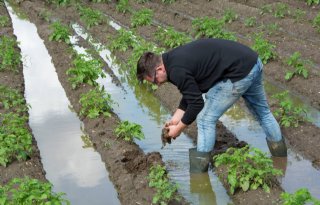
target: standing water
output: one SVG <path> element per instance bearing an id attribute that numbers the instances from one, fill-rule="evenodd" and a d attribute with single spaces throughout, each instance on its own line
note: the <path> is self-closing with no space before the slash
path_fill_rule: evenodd
<path id="1" fill-rule="evenodd" d="M 13 12 L 11 7 L 7 3 L 7 8 L 11 17 L 15 35 L 20 43 L 21 52 L 24 57 L 24 68 L 23 72 L 25 80 L 25 95 L 27 103 L 31 105 L 29 112 L 30 119 L 29 122 L 41 153 L 42 162 L 46 173 L 46 177 L 54 186 L 54 192 L 66 192 L 66 197 L 72 204 L 81 205 L 120 204 L 115 190 L 112 183 L 108 180 L 108 174 L 104 165 L 101 160 L 100 155 L 91 148 L 81 148 L 84 144 L 80 139 L 84 134 L 81 130 L 81 121 L 77 118 L 76 114 L 69 110 L 68 105 L 70 104 L 62 87 L 59 81 L 50 57 L 45 47 L 43 42 L 38 35 L 35 25 L 25 20 L 19 19 Z"/>
<path id="2" fill-rule="evenodd" d="M 118 105 L 113 108 L 115 113 L 119 116 L 121 120 L 127 120 L 142 125 L 146 139 L 136 142 L 144 152 L 152 152 L 156 151 L 160 152 L 168 170 L 170 178 L 179 185 L 179 191 L 191 204 L 196 205 L 198 204 L 203 205 L 223 205 L 231 203 L 230 199 L 218 178 L 210 170 L 208 174 L 194 175 L 190 175 L 189 170 L 189 157 L 188 152 L 189 148 L 194 147 L 192 140 L 183 134 L 175 141 L 161 150 L 162 143 L 160 138 L 162 127 L 165 121 L 171 117 L 170 113 L 166 110 L 152 94 L 140 86 L 132 87 L 125 77 L 120 74 L 121 72 L 118 65 L 113 62 L 110 51 L 104 48 L 99 44 L 96 44 L 89 40 L 99 51 L 100 55 L 112 70 L 116 76 L 122 83 L 122 88 L 115 85 L 110 76 L 106 74 L 107 78 L 99 79 L 98 82 L 110 94 L 112 98 Z M 79 25 L 74 24 L 72 28 L 83 38 L 87 40 L 88 36 Z M 77 48 L 78 52 L 83 52 L 83 49 Z"/>
<path id="3" fill-rule="evenodd" d="M 163 110 L 159 104 L 158 100 L 154 99 L 151 94 L 141 90 L 141 88 L 132 86 L 124 74 L 121 74 L 118 67 L 112 61 L 110 52 L 106 49 L 98 49 L 102 58 L 107 62 L 117 76 L 128 90 L 133 90 L 132 96 L 126 94 L 126 98 L 119 103 L 121 107 L 116 110 L 121 118 L 128 119 L 143 125 L 145 133 L 150 133 L 153 139 L 149 138 L 141 142 L 137 142 L 144 151 L 159 151 L 163 155 L 172 177 L 179 183 L 183 183 L 181 192 L 185 195 L 187 199 L 192 198 L 192 180 L 186 183 L 186 178 L 189 174 L 185 172 L 180 172 L 176 169 L 187 170 L 189 165 L 187 159 L 180 159 L 188 156 L 187 150 L 190 146 L 188 142 L 182 141 L 183 137 L 179 137 L 179 140 L 165 150 L 161 150 L 153 145 L 161 144 L 157 141 L 162 124 L 157 121 L 157 125 L 158 129 L 152 128 L 153 124 L 142 120 L 143 118 L 136 110 L 141 110 L 146 113 L 143 115 L 149 115 L 149 120 L 155 120 L 153 116 L 159 116 L 155 119 L 171 118 L 167 111 L 159 114 L 153 110 Z M 288 154 L 288 158 L 284 160 L 273 158 L 276 168 L 284 170 L 284 175 L 280 180 L 281 185 L 285 191 L 292 193 L 298 189 L 304 187 L 308 188 L 313 196 L 320 198 L 320 184 L 318 182 L 320 178 L 320 172 L 312 166 L 311 162 L 304 159 L 298 154 L 289 149 Z M 256 147 L 266 152 L 269 152 L 265 139 L 266 137 L 258 122 L 245 112 L 238 106 L 233 106 L 227 113 L 220 118 L 224 125 L 231 131 L 241 140 L 248 142 L 251 146 Z M 319 112 L 315 112 L 310 106 L 307 106 L 309 112 L 314 113 L 313 118 L 316 125 L 319 123 Z M 88 37 L 78 25 L 72 25 L 77 33 L 85 39 Z M 124 95 L 117 94 L 120 93 L 109 90 L 112 94 L 112 98 L 117 98 L 116 101 Z M 112 21 L 111 26 L 118 30 L 121 27 Z M 220 198 L 217 193 L 217 186 L 212 184 L 216 193 L 217 202 Z M 106 87 L 111 85 L 104 81 L 100 81 Z M 137 99 L 140 106 L 136 108 L 134 105 Z M 190 184 L 190 189 L 184 188 Z M 93 45 L 99 47 L 98 44 L 93 43 Z M 270 89 L 271 85 L 266 86 Z M 277 92 L 281 91 L 278 88 Z M 141 99 L 145 99 L 143 102 Z"/>

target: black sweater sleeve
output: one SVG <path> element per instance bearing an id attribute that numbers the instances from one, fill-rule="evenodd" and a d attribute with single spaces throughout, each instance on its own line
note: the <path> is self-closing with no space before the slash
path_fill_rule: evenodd
<path id="1" fill-rule="evenodd" d="M 202 97 L 202 93 L 199 88 L 193 76 L 190 75 L 185 72 L 176 72 L 172 73 L 171 78 L 172 83 L 176 85 L 180 91 L 183 96 L 183 97 L 180 103 L 179 108 L 185 111 L 184 115 L 181 120 L 184 124 L 188 125 L 192 123 L 196 118 L 198 114 L 202 109 L 204 105 L 204 101 Z"/>

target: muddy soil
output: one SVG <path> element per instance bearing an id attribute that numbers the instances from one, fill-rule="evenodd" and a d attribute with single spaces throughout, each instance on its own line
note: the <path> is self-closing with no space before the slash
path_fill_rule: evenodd
<path id="1" fill-rule="evenodd" d="M 113 183 L 118 193 L 118 197 L 121 203 L 130 205 L 137 204 L 150 204 L 155 193 L 154 189 L 149 187 L 147 177 L 151 166 L 157 164 L 163 164 L 160 154 L 156 152 L 145 154 L 136 144 L 123 141 L 116 138 L 114 131 L 120 120 L 114 113 L 111 117 L 106 119 L 102 117 L 95 119 L 81 118 L 84 124 L 85 132 L 89 135 L 94 147 L 100 154 L 108 170 L 110 179 Z M 68 98 L 77 114 L 80 109 L 79 99 L 81 94 L 90 90 L 93 86 L 84 85 L 77 89 L 73 90 L 66 74 L 66 72 L 71 66 L 73 55 L 67 45 L 63 43 L 52 42 L 48 40 L 50 32 L 49 23 L 43 20 L 38 17 L 39 9 L 47 7 L 43 1 L 33 2 L 25 1 L 19 5 L 27 14 L 31 22 L 35 23 L 37 27 L 39 35 L 43 39 L 54 64 L 60 81 L 66 92 Z M 65 22 L 71 22 L 71 20 L 79 18 L 73 8 L 68 8 L 59 12 L 58 17 Z M 171 200 L 170 204 L 189 204 L 183 199 L 179 202 Z"/>
<path id="2" fill-rule="evenodd" d="M 226 29 L 235 33 L 238 37 L 238 41 L 249 46 L 253 44 L 252 34 L 260 32 L 267 32 L 266 39 L 276 45 L 276 50 L 278 54 L 278 58 L 271 63 L 265 64 L 265 73 L 268 80 L 274 81 L 283 85 L 291 91 L 307 97 L 313 106 L 320 109 L 320 91 L 316 83 L 320 80 L 319 54 L 320 45 L 319 38 L 320 34 L 315 30 L 309 22 L 296 24 L 292 18 L 277 19 L 270 14 L 260 15 L 260 10 L 252 7 L 240 4 L 235 4 L 228 1 L 219 1 L 217 2 L 201 0 L 202 1 L 178 1 L 170 5 L 164 5 L 157 1 L 152 1 L 142 5 L 131 1 L 131 6 L 136 10 L 146 7 L 153 10 L 156 21 L 161 24 L 175 27 L 175 29 L 192 34 L 192 20 L 197 17 L 202 17 L 207 16 L 211 17 L 222 18 L 225 9 L 233 9 L 240 17 L 235 21 L 230 24 L 226 24 Z M 300 77 L 297 77 L 288 82 L 284 80 L 285 73 L 294 69 L 287 66 L 284 62 L 288 57 L 298 50 L 305 59 L 311 59 L 316 65 L 309 67 L 310 75 L 307 80 Z M 255 15 L 259 24 L 254 27 L 246 27 L 244 24 L 244 19 Z M 278 24 L 278 29 L 273 31 L 267 26 L 273 24 Z M 123 21 L 130 22 L 130 15 Z M 305 32 L 298 35 L 296 33 L 301 31 Z M 292 25 L 300 27 L 298 28 L 292 28 Z"/>
<path id="3" fill-rule="evenodd" d="M 45 172 L 42 165 L 39 150 L 36 142 L 33 136 L 33 151 L 29 159 L 25 161 L 19 161 L 15 160 L 6 167 L 0 166 L 0 184 L 3 185 L 10 181 L 11 179 L 16 178 L 22 178 L 26 176 L 43 181 L 46 181 L 45 176 Z M 9 87 L 9 88 L 18 90 L 23 97 L 24 93 L 24 84 L 23 71 L 22 63 L 19 67 L 19 71 L 18 73 L 10 71 L 0 71 L 0 85 Z M 13 33 L 11 22 L 9 25 L 0 28 L 0 34 L 6 36 L 16 38 Z M 0 16 L 7 16 L 10 20 L 10 17 L 4 5 L 0 3 Z M 0 106 L 0 114 L 7 113 L 14 110 L 7 110 Z M 31 133 L 32 131 L 28 125 L 26 125 Z M 20 52 L 20 50 L 17 46 L 16 51 Z M 26 112 L 25 114 L 27 117 L 28 115 Z"/>
<path id="4" fill-rule="evenodd" d="M 292 93 L 295 94 L 308 102 L 309 101 L 318 108 L 318 105 L 320 101 L 318 81 L 320 80 L 319 75 L 310 75 L 309 79 L 295 78 L 288 83 L 283 80 L 283 76 L 285 75 L 285 70 L 283 70 L 283 65 L 276 61 L 272 61 L 265 66 L 264 71 L 266 77 L 269 81 L 287 89 Z M 311 123 L 307 122 L 301 124 L 298 128 L 283 128 L 283 135 L 287 138 L 293 149 L 297 151 L 312 162 L 315 167 L 320 167 L 319 158 L 320 160 L 320 141 L 318 144 L 316 139 L 319 137 L 320 129 Z M 191 21 L 180 15 L 173 16 L 169 11 L 172 6 L 181 7 L 186 4 L 181 1 L 181 4 L 165 5 L 155 2 L 149 2 L 146 4 L 137 4 L 131 1 L 131 6 L 136 10 L 140 9 L 144 6 L 152 8 L 155 13 L 155 18 L 157 22 L 161 22 L 172 25 L 177 29 L 181 29 L 187 31 L 191 26 Z M 115 8 L 115 4 L 91 4 L 91 7 L 102 11 L 106 14 L 111 17 L 122 25 L 129 28 L 131 15 L 129 14 L 119 14 Z M 143 26 L 136 31 L 147 39 L 157 42 L 154 39 L 154 33 L 156 32 L 156 28 L 155 24 L 150 26 Z M 111 31 L 103 26 L 103 31 L 98 27 L 92 29 L 92 34 L 100 39 L 101 42 L 108 43 L 104 36 L 113 35 L 114 31 Z M 173 112 L 178 101 L 168 95 L 167 102 L 163 102 L 166 106 L 172 107 L 172 112 Z M 198 11 L 199 16 L 206 12 L 206 8 L 210 6 L 212 7 L 211 3 L 207 3 L 203 2 L 203 6 Z M 172 92 L 175 88 L 172 86 L 169 88 L 165 88 L 163 93 L 165 96 L 168 89 Z M 271 102 L 271 96 L 267 96 L 270 100 L 270 104 L 273 111 L 276 107 L 275 104 Z M 193 125 L 189 130 L 193 130 L 191 136 L 196 136 L 196 132 Z M 189 12 L 193 10 L 193 5 L 189 9 L 184 10 Z M 160 101 L 163 101 L 167 98 L 159 97 Z M 174 96 L 179 96 L 179 94 L 176 90 Z M 319 55 L 319 52 L 313 51 L 318 55 Z M 127 60 L 124 56 L 122 60 Z M 292 43 L 289 40 L 287 44 Z M 298 89 L 298 93 L 294 91 Z M 156 92 L 161 92 L 160 89 Z M 219 3 L 217 7 L 221 6 Z M 121 54 L 124 55 L 130 55 L 128 54 Z M 306 36 L 305 39 L 309 39 Z"/>
<path id="5" fill-rule="evenodd" d="M 114 115 L 110 120 L 99 119 L 95 120 L 83 119 L 85 123 L 85 128 L 103 159 L 109 171 L 111 179 L 117 188 L 121 202 L 124 204 L 129 204 L 136 200 L 142 203 L 149 199 L 150 195 L 145 176 L 147 175 L 144 163 L 148 168 L 150 160 L 148 156 L 143 155 L 135 144 L 127 144 L 123 142 L 116 141 L 112 131 L 118 120 Z M 61 51 L 66 51 L 67 47 L 64 45 L 48 41 L 49 30 L 48 23 L 43 20 L 37 15 L 45 8 L 50 10 L 54 16 L 60 18 L 64 23 L 77 22 L 81 22 L 77 12 L 71 7 L 66 8 L 62 7 L 58 9 L 45 4 L 41 1 L 25 1 L 21 3 L 21 7 L 27 12 L 32 22 L 37 23 L 38 31 L 44 40 L 58 72 L 59 79 L 65 89 L 69 99 L 76 111 L 79 111 L 78 99 L 80 94 L 88 90 L 89 86 L 84 86 L 76 90 L 72 90 L 67 80 L 65 72 L 70 64 L 71 58 L 71 54 L 67 55 L 62 55 Z M 278 201 L 281 188 L 275 185 L 270 195 L 260 191 L 244 193 L 240 192 L 231 197 L 235 204 L 248 204 L 249 200 L 253 204 L 270 204 Z M 169 12 L 168 6 L 163 6 L 156 0 L 157 10 L 155 16 L 157 20 L 169 25 L 174 26 L 180 30 L 188 31 L 190 27 L 190 19 L 180 17 Z M 163 104 L 174 113 L 178 102 L 181 97 L 178 91 L 171 84 L 166 84 L 158 89 L 155 94 Z M 215 150 L 222 150 L 230 146 L 240 146 L 244 143 L 239 143 L 235 137 L 220 123 L 217 130 L 217 141 Z M 116 12 L 114 3 L 111 4 L 101 4 L 89 5 L 101 10 L 126 26 L 130 27 L 130 14 L 123 15 Z M 114 36 L 116 31 L 106 24 L 103 24 L 90 29 L 90 33 L 104 44 L 109 45 L 105 35 Z M 314 104 L 318 104 L 319 100 L 313 91 L 305 81 L 295 86 L 305 87 L 297 91 L 300 94 L 304 94 L 304 89 L 309 90 L 305 94 Z M 319 130 L 313 126 L 308 124 L 308 134 L 303 125 L 301 129 L 302 133 L 296 135 L 301 139 L 310 139 L 318 135 Z M 319 144 L 314 145 L 302 144 L 300 152 L 305 153 L 311 148 L 315 148 L 308 156 L 313 156 L 315 162 L 319 161 L 319 148 Z M 153 38 L 154 29 L 144 27 L 138 30 L 139 33 L 151 39 Z M 196 125 L 192 124 L 186 132 L 196 141 Z M 116 53 L 117 57 L 121 60 L 127 61 L 129 53 Z M 268 76 L 267 70 L 272 69 L 276 70 L 283 66 L 277 62 L 271 66 L 266 68 L 266 75 Z M 129 157 L 132 153 L 139 155 L 141 153 L 143 160 L 134 160 Z M 293 129 L 284 130 L 286 135 L 294 136 L 298 131 Z M 161 163 L 158 154 L 152 154 L 152 159 L 156 159 L 157 163 Z M 295 138 L 289 139 L 294 148 L 297 142 Z M 131 169 L 127 167 L 128 162 L 134 163 Z M 292 90 L 297 89 L 293 86 L 287 85 Z M 135 4 L 137 7 L 142 5 Z M 315 80 L 319 79 L 316 75 Z M 113 146 L 104 146 L 109 144 Z M 276 72 L 276 76 L 280 74 Z M 129 197 L 137 197 L 132 199 Z"/>
<path id="6" fill-rule="evenodd" d="M 216 145 L 217 146 L 215 150 L 218 152 L 222 152 L 224 150 L 228 147 L 233 146 L 242 146 L 246 144 L 242 142 L 239 143 L 237 139 L 229 132 L 226 129 L 222 124 L 219 124 L 217 134 L 218 132 L 218 139 Z M 176 95 L 177 91 L 172 85 L 168 84 L 167 85 L 159 88 L 156 94 L 163 103 L 173 112 L 175 108 L 175 105 L 179 102 L 180 95 Z M 243 202 L 241 202 L 241 198 L 243 198 L 243 194 L 239 193 L 235 196 L 231 196 L 236 204 L 244 204 L 248 201 L 252 201 L 255 203 L 262 203 L 268 201 L 267 203 L 270 203 L 270 201 L 277 201 L 282 190 L 279 186 L 278 188 L 272 190 L 271 194 L 263 193 L 262 192 L 260 197 L 253 196 L 252 198 L 250 194 L 247 194 L 247 201 Z M 111 35 L 115 32 L 109 32 L 109 29 L 106 29 L 104 24 L 102 26 L 91 29 L 93 31 L 97 31 L 98 32 L 93 32 L 95 37 L 102 41 L 103 43 L 107 43 L 104 35 Z M 68 11 L 56 10 L 53 13 L 57 14 L 59 18 L 64 20 L 68 19 L 72 20 L 71 16 L 65 16 L 66 12 L 69 15 L 73 12 L 69 7 Z M 41 4 L 33 4 L 29 2 L 27 3 L 23 3 L 23 8 L 29 10 L 37 8 L 41 8 Z M 101 153 L 104 148 L 103 145 L 106 141 L 96 141 L 93 135 L 93 140 L 97 147 L 99 152 Z M 196 129 L 195 124 L 189 127 L 187 132 L 196 140 Z M 120 53 L 117 57 L 123 60 L 127 60 L 126 54 L 122 55 Z M 59 64 L 61 60 L 56 63 L 59 71 L 63 65 Z M 100 126 L 100 123 L 93 125 L 94 132 L 92 134 L 96 133 L 95 126 Z M 118 158 L 118 155 L 124 153 L 114 152 L 114 156 Z M 118 173 L 110 172 L 111 178 L 113 178 L 112 175 L 119 174 L 119 169 Z M 76 16 L 73 19 L 74 20 L 79 21 L 76 13 L 72 14 Z M 105 130 L 101 133 L 106 133 L 104 124 L 101 128 Z M 50 47 L 51 42 L 47 42 L 50 51 Z M 71 90 L 66 93 L 72 92 L 73 94 L 78 91 L 71 91 Z M 59 77 L 63 74 L 58 71 Z M 36 26 L 41 26 L 38 21 Z M 120 189 L 119 195 L 123 194 Z M 59 80 L 64 81 L 63 77 Z M 142 195 L 141 190 L 138 194 Z M 64 82 L 62 82 L 62 84 L 67 84 Z M 83 121 L 87 123 L 86 119 Z M 31 13 L 37 13 L 36 11 Z M 101 32 L 102 29 L 105 32 Z M 170 92 L 167 92 L 169 88 Z M 171 100 L 173 101 L 168 101 L 168 99 Z M 106 139 L 109 140 L 111 139 L 109 138 Z M 109 159 L 104 159 L 107 161 Z M 101 150 L 98 148 L 101 147 Z M 107 140 L 107 144 L 109 143 Z M 68 90 L 67 88 L 64 89 Z M 117 184 L 117 182 L 114 183 Z M 128 185 L 128 183 L 125 184 Z"/>

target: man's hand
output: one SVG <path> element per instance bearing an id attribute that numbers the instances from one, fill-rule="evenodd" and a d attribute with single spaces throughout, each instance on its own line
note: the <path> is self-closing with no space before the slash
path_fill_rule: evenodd
<path id="1" fill-rule="evenodd" d="M 185 111 L 181 110 L 182 109 L 177 109 L 176 111 L 170 120 L 165 123 L 165 127 L 167 127 L 173 125 L 178 125 L 178 124 L 183 116 Z"/>
<path id="2" fill-rule="evenodd" d="M 183 130 L 186 126 L 185 124 L 180 121 L 177 125 L 170 125 L 165 127 L 169 130 L 168 135 L 169 136 L 174 139 L 180 135 Z"/>

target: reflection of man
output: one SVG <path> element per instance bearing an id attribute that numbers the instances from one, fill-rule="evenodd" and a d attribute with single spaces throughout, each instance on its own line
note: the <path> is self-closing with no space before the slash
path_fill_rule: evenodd
<path id="1" fill-rule="evenodd" d="M 197 145 L 197 149 L 193 154 L 195 165 L 199 162 L 193 171 L 206 171 L 210 153 L 214 147 L 216 124 L 221 115 L 241 97 L 243 97 L 249 109 L 260 123 L 266 133 L 268 145 L 272 156 L 286 156 L 287 152 L 285 143 L 282 137 L 280 129 L 268 106 L 262 82 L 262 72 L 263 66 L 257 54 L 248 47 L 233 41 L 218 39 L 201 39 L 179 47 L 161 55 L 157 55 L 151 52 L 144 53 L 139 59 L 137 67 L 137 76 L 140 81 L 146 80 L 155 84 L 160 85 L 168 81 L 177 86 L 183 96 L 179 106 L 172 118 L 165 126 L 169 129 L 169 136 L 174 138 L 180 135 L 183 129 L 197 118 L 198 134 Z M 201 96 L 205 93 L 206 102 Z"/>
<path id="2" fill-rule="evenodd" d="M 208 173 L 191 173 L 190 176 L 190 192 L 198 195 L 199 205 L 210 205 L 217 204 L 216 200 L 216 196 L 212 188 L 210 180 Z"/>

